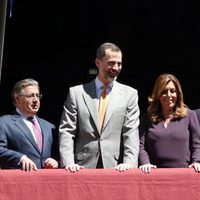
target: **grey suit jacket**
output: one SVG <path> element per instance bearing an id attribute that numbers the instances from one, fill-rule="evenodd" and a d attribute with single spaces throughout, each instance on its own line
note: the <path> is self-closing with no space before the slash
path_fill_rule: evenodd
<path id="1" fill-rule="evenodd" d="M 70 164 L 76 163 L 87 168 L 96 168 L 97 163 L 100 153 L 102 157 L 104 168 L 112 168 L 121 163 L 127 163 L 134 167 L 138 167 L 139 137 L 138 129 L 139 121 L 138 92 L 135 89 L 119 83 L 115 81 L 110 95 L 106 113 L 104 126 L 101 132 L 98 120 L 98 103 L 95 86 L 95 82 L 94 80 L 86 84 L 75 86 L 70 88 L 67 98 L 64 104 L 64 109 L 61 118 L 59 129 L 59 145 L 61 164 L 63 167 Z"/>
<path id="2" fill-rule="evenodd" d="M 30 131 L 20 115 L 15 112 L 10 115 L 5 115 L 0 117 L 0 158 L 1 168 L 10 169 L 15 169 L 20 168 L 19 164 L 21 156 L 26 155 L 36 164 L 37 168 L 43 168 L 44 164 L 44 161 L 48 158 L 52 156 L 52 154 L 53 134 L 55 134 L 55 126 L 43 119 L 38 118 L 39 125 L 40 124 L 43 136 L 43 151 L 40 153 L 36 143 Z"/>

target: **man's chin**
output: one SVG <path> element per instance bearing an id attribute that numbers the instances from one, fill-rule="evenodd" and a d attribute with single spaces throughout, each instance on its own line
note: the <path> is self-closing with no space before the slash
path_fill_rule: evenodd
<path id="1" fill-rule="evenodd" d="M 38 112 L 38 109 L 32 109 L 30 113 L 35 114 Z"/>
<path id="2" fill-rule="evenodd" d="M 117 76 L 108 76 L 106 79 L 110 82 L 115 81 L 117 78 Z"/>

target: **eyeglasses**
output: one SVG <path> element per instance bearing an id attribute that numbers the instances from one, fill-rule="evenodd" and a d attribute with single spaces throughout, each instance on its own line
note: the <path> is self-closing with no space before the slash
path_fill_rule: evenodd
<path id="1" fill-rule="evenodd" d="M 27 95 L 23 94 L 18 95 L 20 96 L 24 96 L 29 99 L 33 98 L 37 97 L 35 98 L 41 99 L 42 98 L 42 94 L 36 93 L 37 94 L 33 93 L 32 93 L 30 94 L 25 94 Z"/>

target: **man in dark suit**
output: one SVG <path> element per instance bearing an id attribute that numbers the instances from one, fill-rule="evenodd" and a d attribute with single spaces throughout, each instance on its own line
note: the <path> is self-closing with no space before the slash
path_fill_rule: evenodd
<path id="1" fill-rule="evenodd" d="M 59 144 L 61 165 L 67 170 L 74 172 L 82 168 L 114 168 L 120 171 L 127 170 L 134 167 L 138 167 L 139 137 L 138 129 L 139 121 L 138 93 L 136 89 L 118 82 L 116 80 L 122 69 L 122 53 L 119 47 L 112 43 L 104 43 L 97 49 L 95 63 L 98 69 L 98 74 L 94 80 L 86 84 L 70 87 L 68 96 L 64 104 L 64 107 L 59 128 Z M 98 111 L 101 107 L 99 105 L 103 88 L 106 88 L 107 95 L 105 95 L 108 100 L 105 117 L 102 127 Z"/>
<path id="2" fill-rule="evenodd" d="M 16 83 L 13 89 L 11 94 L 13 103 L 16 108 L 11 114 L 5 115 L 0 117 L 0 162 L 1 168 L 6 169 L 16 169 L 20 168 L 25 171 L 30 171 L 39 169 L 44 168 L 58 168 L 58 163 L 55 159 L 51 158 L 52 150 L 53 138 L 53 134 L 55 134 L 55 126 L 49 122 L 41 118 L 36 115 L 40 107 L 40 100 L 41 96 L 40 91 L 39 84 L 36 80 L 30 79 L 25 79 Z M 37 130 L 33 131 L 36 126 Z M 34 134 L 37 132 L 38 136 Z M 39 143 L 41 143 L 39 147 Z"/>

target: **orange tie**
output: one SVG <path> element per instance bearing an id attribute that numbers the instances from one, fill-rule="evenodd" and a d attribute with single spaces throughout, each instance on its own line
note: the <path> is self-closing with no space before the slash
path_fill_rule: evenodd
<path id="1" fill-rule="evenodd" d="M 107 86 L 105 85 L 103 86 L 102 87 L 102 91 L 101 96 L 99 102 L 99 121 L 101 129 L 102 129 L 105 116 L 106 106 L 107 108 L 108 97 L 107 93 L 106 89 L 107 91 Z"/>

